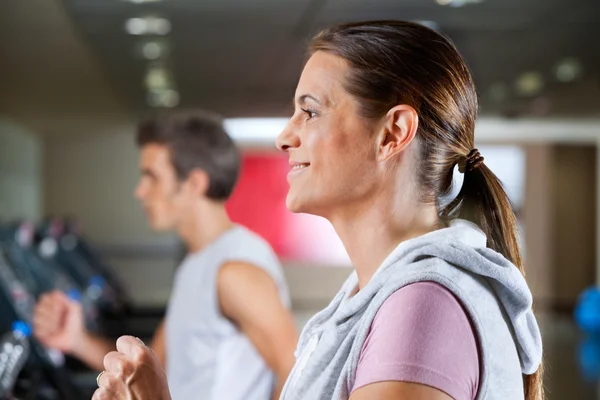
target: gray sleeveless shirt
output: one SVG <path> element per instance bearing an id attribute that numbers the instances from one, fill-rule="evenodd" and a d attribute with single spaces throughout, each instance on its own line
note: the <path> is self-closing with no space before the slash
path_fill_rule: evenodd
<path id="1" fill-rule="evenodd" d="M 220 313 L 217 289 L 217 274 L 220 267 L 230 261 L 246 262 L 263 269 L 273 278 L 279 289 L 280 296 L 284 304 L 289 307 L 289 297 L 283 273 L 279 261 L 272 249 L 262 238 L 242 226 L 236 226 L 222 235 L 200 252 L 188 255 L 176 273 L 173 289 L 166 316 L 166 347 L 167 359 L 166 372 L 173 400 L 189 400 L 193 399 L 212 400 L 266 400 L 271 398 L 274 384 L 274 376 L 247 337 L 231 322 Z"/>

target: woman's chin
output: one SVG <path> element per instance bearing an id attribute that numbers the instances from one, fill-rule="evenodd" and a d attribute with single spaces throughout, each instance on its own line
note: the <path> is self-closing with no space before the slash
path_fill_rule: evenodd
<path id="1" fill-rule="evenodd" d="M 316 216 L 325 217 L 326 215 L 324 207 L 321 207 L 321 204 L 314 201 L 314 199 L 309 199 L 305 196 L 301 197 L 293 196 L 289 194 L 286 200 L 286 206 L 289 211 L 293 213 L 299 213 L 312 215 Z"/>
<path id="2" fill-rule="evenodd" d="M 288 193 L 286 200 L 286 206 L 290 212 L 295 213 L 310 213 L 310 211 L 306 199 L 301 196 L 296 195 L 292 193 Z"/>
<path id="3" fill-rule="evenodd" d="M 293 213 L 299 213 L 303 212 L 300 203 L 297 199 L 297 198 L 293 197 L 288 194 L 287 198 L 286 199 L 286 206 L 289 211 Z"/>

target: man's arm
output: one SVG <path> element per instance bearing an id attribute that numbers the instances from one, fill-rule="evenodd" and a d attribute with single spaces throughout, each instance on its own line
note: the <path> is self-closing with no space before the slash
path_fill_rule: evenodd
<path id="1" fill-rule="evenodd" d="M 298 338 L 296 328 L 291 314 L 282 303 L 275 282 L 263 269 L 250 264 L 239 262 L 230 262 L 220 268 L 218 278 L 218 293 L 221 310 L 224 315 L 238 325 L 240 329 L 251 341 L 261 356 L 276 375 L 277 382 L 273 398 L 278 399 L 284 384 L 295 362 L 294 353 Z"/>
<path id="2" fill-rule="evenodd" d="M 72 348 L 69 353 L 83 362 L 93 369 L 99 371 L 104 369 L 103 362 L 105 356 L 116 349 L 114 340 L 111 340 L 96 336 L 86 331 L 81 335 L 80 339 L 74 342 Z M 164 319 L 162 320 L 155 333 L 150 348 L 154 351 L 163 369 L 165 368 L 166 358 L 166 350 L 164 334 Z"/>
<path id="3" fill-rule="evenodd" d="M 96 336 L 86 332 L 81 337 L 78 341 L 73 344 L 73 348 L 68 353 L 88 365 L 91 369 L 99 371 L 104 370 L 103 361 L 105 356 L 110 352 L 115 350 L 116 348 L 113 340 L 108 340 L 104 338 Z"/>
<path id="4" fill-rule="evenodd" d="M 150 346 L 159 360 L 161 365 L 164 370 L 166 369 L 166 355 L 165 332 L 165 322 L 163 318 L 156 331 L 153 338 L 152 342 Z"/>

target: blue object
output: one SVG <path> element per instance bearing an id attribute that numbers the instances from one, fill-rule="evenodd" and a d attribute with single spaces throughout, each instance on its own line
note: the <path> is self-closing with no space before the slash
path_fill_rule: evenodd
<path id="1" fill-rule="evenodd" d="M 578 300 L 578 303 L 575 309 L 575 320 L 578 326 L 584 331 L 594 335 L 600 335 L 600 290 L 596 287 L 591 287 L 582 292 Z"/>
<path id="2" fill-rule="evenodd" d="M 90 286 L 96 286 L 101 289 L 103 289 L 105 285 L 105 279 L 98 275 L 94 275 L 94 276 L 90 278 Z"/>
<path id="3" fill-rule="evenodd" d="M 13 332 L 17 332 L 24 336 L 25 337 L 30 337 L 31 335 L 31 329 L 29 325 L 26 322 L 22 321 L 14 321 L 12 325 L 12 330 Z"/>
<path id="4" fill-rule="evenodd" d="M 600 338 L 595 337 L 590 337 L 581 342 L 578 349 L 578 355 L 579 365 L 583 379 L 591 383 L 600 380 Z"/>
<path id="5" fill-rule="evenodd" d="M 82 297 L 80 291 L 76 289 L 71 289 L 66 292 L 66 293 L 69 298 L 74 301 L 79 302 L 81 301 Z"/>

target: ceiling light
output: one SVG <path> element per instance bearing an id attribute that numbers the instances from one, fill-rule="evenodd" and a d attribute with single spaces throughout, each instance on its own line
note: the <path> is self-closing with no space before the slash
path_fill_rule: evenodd
<path id="1" fill-rule="evenodd" d="M 161 60 L 165 59 L 169 56 L 170 48 L 169 42 L 167 40 L 160 38 L 154 38 L 151 40 L 143 40 L 137 43 L 135 50 L 135 55 L 146 60 L 157 62 Z"/>
<path id="2" fill-rule="evenodd" d="M 526 72 L 519 77 L 516 82 L 516 89 L 518 94 L 524 96 L 533 96 L 541 92 L 543 88 L 544 84 L 544 80 L 540 73 L 536 72 Z"/>
<path id="3" fill-rule="evenodd" d="M 163 18 L 155 18 L 150 20 L 150 30 L 159 35 L 165 35 L 169 33 L 171 29 L 171 24 L 167 19 Z"/>
<path id="4" fill-rule="evenodd" d="M 165 35 L 169 33 L 171 29 L 171 23 L 167 19 L 159 17 L 146 17 L 142 18 L 131 18 L 126 21 L 125 28 L 128 33 L 134 35 Z"/>
<path id="5" fill-rule="evenodd" d="M 145 58 L 152 60 L 159 58 L 161 56 L 162 52 L 161 46 L 157 43 L 155 42 L 151 42 L 145 44 L 142 49 L 142 52 Z"/>
<path id="6" fill-rule="evenodd" d="M 127 32 L 133 35 L 140 35 L 144 33 L 147 29 L 147 23 L 144 19 L 140 18 L 131 18 L 126 21 L 126 23 L 125 27 Z"/>
<path id="7" fill-rule="evenodd" d="M 145 83 L 146 87 L 150 90 L 163 90 L 172 86 L 171 83 L 172 83 L 171 74 L 165 68 L 161 67 L 151 67 L 148 71 L 145 78 Z"/>
<path id="8" fill-rule="evenodd" d="M 158 42 L 148 42 L 143 44 L 141 50 L 142 54 L 146 59 L 151 60 L 155 60 L 163 56 L 165 52 L 165 46 Z"/>
<path id="9" fill-rule="evenodd" d="M 147 99 L 148 104 L 153 107 L 160 107 L 171 108 L 176 107 L 179 103 L 180 99 L 179 94 L 176 90 L 170 89 L 164 90 L 153 90 L 149 91 Z"/>
<path id="10" fill-rule="evenodd" d="M 567 83 L 576 80 L 580 76 L 582 71 L 582 67 L 580 63 L 576 59 L 572 58 L 567 58 L 563 60 L 556 66 L 555 71 L 556 78 L 561 82 Z"/>
<path id="11" fill-rule="evenodd" d="M 162 101 L 165 107 L 169 107 L 169 108 L 177 106 L 179 103 L 179 95 L 177 91 L 170 89 L 171 90 L 166 90 L 162 95 Z"/>

